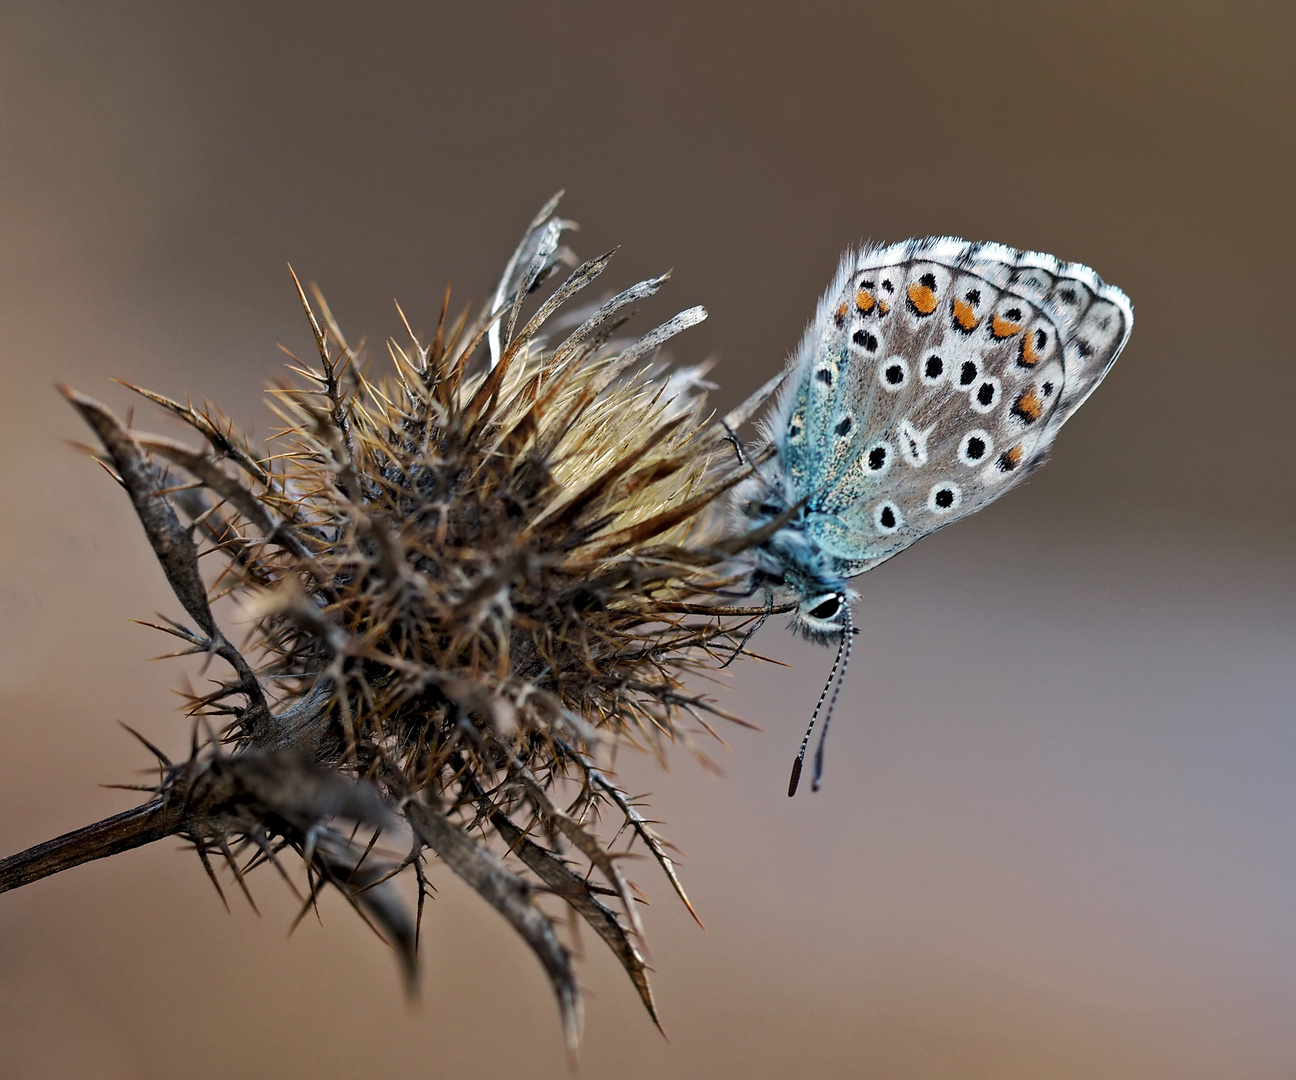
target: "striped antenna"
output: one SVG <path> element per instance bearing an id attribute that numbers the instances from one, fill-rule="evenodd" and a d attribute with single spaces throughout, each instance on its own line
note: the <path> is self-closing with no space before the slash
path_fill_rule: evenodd
<path id="1" fill-rule="evenodd" d="M 818 791 L 821 785 L 826 737 L 840 689 L 844 682 L 851 654 L 851 642 L 854 635 L 850 606 L 846 602 L 841 645 L 839 649 L 840 671 L 830 698 L 816 751 L 812 784 L 812 791 Z"/>
<path id="2" fill-rule="evenodd" d="M 808 743 L 819 715 L 831 689 L 832 694 L 816 753 L 813 781 L 813 790 L 818 791 L 821 782 L 824 746 L 827 730 L 840 688 L 839 669 L 843 680 L 850 653 L 850 641 L 854 634 L 849 604 L 845 596 L 841 596 L 840 601 L 845 607 L 843 629 L 839 646 L 830 674 L 809 722 L 792 769 L 787 796 L 794 797 L 798 787 Z"/>

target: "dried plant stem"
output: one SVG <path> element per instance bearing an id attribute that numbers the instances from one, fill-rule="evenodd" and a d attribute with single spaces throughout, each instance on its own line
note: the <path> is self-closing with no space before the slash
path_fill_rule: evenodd
<path id="1" fill-rule="evenodd" d="M 94 860 L 117 854 L 181 833 L 185 828 L 183 810 L 165 797 L 159 796 L 142 805 L 47 841 L 0 860 L 0 892 L 18 888 L 54 874 Z"/>

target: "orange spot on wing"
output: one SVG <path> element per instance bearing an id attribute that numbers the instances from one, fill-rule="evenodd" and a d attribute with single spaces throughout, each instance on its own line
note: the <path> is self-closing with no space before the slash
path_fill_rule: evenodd
<path id="1" fill-rule="evenodd" d="M 879 300 L 878 305 L 880 313 L 884 316 L 889 310 L 889 303 L 884 300 Z"/>
<path id="2" fill-rule="evenodd" d="M 1000 470 L 1005 472 L 1015 470 L 1021 462 L 1023 452 L 1020 444 L 1017 444 L 1001 454 L 998 460 L 997 465 Z"/>
<path id="3" fill-rule="evenodd" d="M 844 300 L 838 307 L 834 314 L 834 321 L 838 327 L 843 326 L 848 310 L 848 305 Z"/>
<path id="4" fill-rule="evenodd" d="M 995 313 L 992 319 L 991 329 L 993 336 L 1000 339 L 1010 337 L 1020 332 L 1023 327 L 1021 323 L 1010 321 Z"/>
<path id="5" fill-rule="evenodd" d="M 1036 392 L 1034 387 L 1030 387 L 1019 395 L 1012 409 L 1013 413 L 1021 418 L 1028 424 L 1037 421 L 1043 410 L 1043 406 Z"/>
<path id="6" fill-rule="evenodd" d="M 953 319 L 964 332 L 969 332 L 977 326 L 979 321 L 971 304 L 964 300 L 957 299 L 953 300 Z"/>
<path id="7" fill-rule="evenodd" d="M 864 289 L 858 289 L 855 295 L 855 304 L 857 309 L 863 313 L 867 313 L 875 306 L 876 300 L 870 292 Z"/>
<path id="8" fill-rule="evenodd" d="M 1027 334 L 1022 341 L 1018 361 L 1022 366 L 1029 367 L 1033 367 L 1039 362 L 1040 357 L 1035 347 L 1034 334 Z"/>
<path id="9" fill-rule="evenodd" d="M 937 296 L 933 289 L 920 283 L 915 283 L 908 286 L 907 293 L 910 304 L 918 314 L 925 316 L 930 315 L 937 307 Z"/>

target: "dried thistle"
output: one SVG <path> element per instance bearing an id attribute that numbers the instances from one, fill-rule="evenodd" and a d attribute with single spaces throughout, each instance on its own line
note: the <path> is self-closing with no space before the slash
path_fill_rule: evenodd
<path id="1" fill-rule="evenodd" d="M 530 225 L 491 302 L 476 320 L 440 318 L 431 342 L 389 343 L 394 376 L 371 382 L 317 292 L 313 306 L 297 286 L 319 350 L 318 365 L 293 364 L 303 384 L 275 389 L 275 453 L 254 449 L 225 416 L 133 387 L 203 437 L 203 447 L 128 430 L 99 402 L 64 389 L 104 446 L 100 460 L 125 489 L 188 620 L 156 626 L 226 673 L 186 702 L 194 732 L 188 760 L 175 764 L 149 742 L 161 772 L 144 805 L 0 861 L 0 892 L 83 862 L 176 834 L 190 841 L 219 891 L 213 856 L 225 861 L 244 893 L 249 869 L 271 862 L 295 889 L 288 854 L 305 864 L 304 916 L 325 884 L 335 887 L 396 950 L 413 982 L 430 850 L 512 923 L 538 956 L 556 992 L 569 1048 L 578 1041 L 582 1006 L 569 948 L 537 899 L 552 892 L 609 944 L 656 1022 L 634 887 L 620 867 L 631 847 L 643 845 L 688 906 L 666 843 L 603 762 L 609 748 L 627 744 L 659 754 L 723 714 L 689 679 L 740 652 L 746 623 L 766 611 L 724 606 L 750 569 L 734 556 L 761 537 L 724 540 L 720 498 L 748 473 L 725 442 L 773 389 L 770 385 L 719 423 L 708 422 L 699 370 L 669 371 L 652 359 L 662 343 L 706 316 L 693 307 L 629 344 L 614 340 L 633 304 L 654 294 L 666 277 L 641 282 L 597 307 L 554 345 L 541 336 L 562 305 L 602 274 L 612 254 L 581 264 L 524 320 L 527 299 L 574 257 L 561 245 L 555 198 Z M 251 623 L 245 644 L 235 645 L 217 623 L 216 608 Z M 210 583 L 200 577 L 198 557 L 213 552 L 225 562 Z M 417 914 L 410 914 L 398 884 L 410 875 L 416 884 Z"/>

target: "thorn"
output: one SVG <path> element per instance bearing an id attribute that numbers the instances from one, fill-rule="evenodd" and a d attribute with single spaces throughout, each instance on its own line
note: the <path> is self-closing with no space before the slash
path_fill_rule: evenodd
<path id="1" fill-rule="evenodd" d="M 154 744 L 131 726 L 122 721 L 118 721 L 120 725 L 151 751 L 162 765 L 169 769 L 174 767 L 172 761 Z"/>
<path id="2" fill-rule="evenodd" d="M 408 320 L 399 302 L 394 299 L 394 304 L 406 331 L 415 345 L 421 347 L 417 337 L 412 329 Z"/>
<path id="3" fill-rule="evenodd" d="M 231 910 L 227 899 L 211 864 L 207 851 L 206 843 L 200 840 L 195 842 L 196 849 L 205 870 L 228 914 Z"/>
<path id="4" fill-rule="evenodd" d="M 299 296 L 300 301 L 307 316 L 321 357 L 326 365 L 330 363 L 325 337 L 303 288 L 292 266 L 288 263 L 288 268 Z"/>

